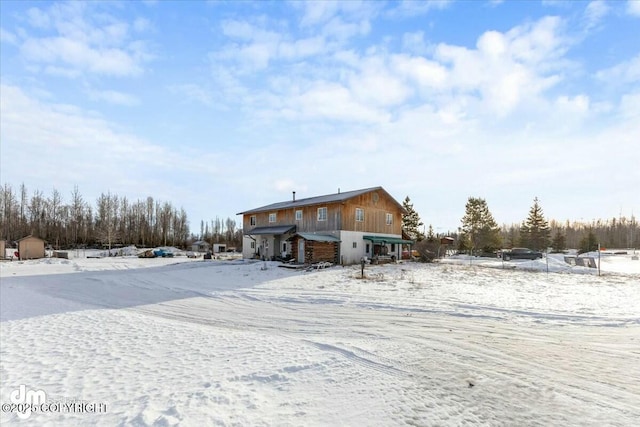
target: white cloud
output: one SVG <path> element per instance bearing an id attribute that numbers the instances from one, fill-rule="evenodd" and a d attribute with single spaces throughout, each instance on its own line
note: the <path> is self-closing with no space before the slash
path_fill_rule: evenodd
<path id="1" fill-rule="evenodd" d="M 425 1 L 403 0 L 400 2 L 393 3 L 397 6 L 386 13 L 393 17 L 399 16 L 401 17 L 410 16 L 414 17 L 426 14 L 433 10 L 441 10 L 446 8 L 453 3 L 453 0 L 437 0 Z"/>
<path id="2" fill-rule="evenodd" d="M 207 90 L 201 86 L 193 84 L 185 84 L 181 85 L 175 85 L 168 88 L 172 93 L 179 94 L 183 97 L 192 100 L 194 100 L 208 106 L 213 104 L 213 97 L 210 91 Z"/>
<path id="3" fill-rule="evenodd" d="M 556 18 L 544 18 L 537 22 L 513 28 L 505 33 L 490 31 L 481 35 L 478 39 L 475 50 L 440 43 L 436 48 L 434 59 L 446 67 L 446 77 L 438 80 L 447 82 L 450 89 L 462 93 L 479 93 L 486 107 L 492 112 L 502 116 L 509 114 L 526 100 L 530 102 L 559 81 L 562 76 L 550 72 L 559 68 L 562 56 L 568 46 L 558 34 L 562 23 Z"/>
<path id="4" fill-rule="evenodd" d="M 587 6 L 585 10 L 585 14 L 586 26 L 587 30 L 597 26 L 602 20 L 610 11 L 610 7 L 606 3 L 604 0 L 595 0 L 590 2 Z"/>
<path id="5" fill-rule="evenodd" d="M 301 27 L 320 26 L 325 25 L 339 16 L 350 22 L 358 22 L 367 21 L 378 14 L 383 5 L 375 2 L 355 0 L 351 1 L 338 1 L 328 0 L 326 1 L 316 1 L 294 2 L 294 7 L 299 7 L 303 9 L 303 14 L 300 20 Z"/>
<path id="6" fill-rule="evenodd" d="M 437 62 L 429 60 L 423 57 L 415 56 L 413 57 L 405 55 L 394 55 L 391 59 L 392 68 L 401 76 L 405 76 L 420 87 L 440 89 L 445 87 L 447 79 L 447 69 Z"/>
<path id="7" fill-rule="evenodd" d="M 138 75 L 142 73 L 143 69 L 136 59 L 129 53 L 121 49 L 111 48 L 99 50 L 79 41 L 64 37 L 56 37 L 52 38 L 38 39 L 33 38 L 26 40 L 23 44 L 21 50 L 26 60 L 48 64 L 62 64 L 80 71 L 119 76 Z"/>
<path id="8" fill-rule="evenodd" d="M 402 39 L 402 47 L 403 51 L 408 51 L 417 54 L 421 54 L 426 53 L 426 44 L 424 40 L 424 31 L 418 31 L 416 32 L 403 34 Z"/>
<path id="9" fill-rule="evenodd" d="M 28 11 L 29 22 L 35 28 L 41 30 L 55 30 L 47 35 L 35 35 L 26 30 L 21 35 L 21 52 L 25 60 L 33 64 L 43 64 L 45 70 L 60 75 L 77 75 L 81 73 L 91 73 L 120 76 L 131 76 L 140 75 L 143 71 L 143 63 L 152 58 L 143 42 L 131 38 L 131 26 L 104 13 L 93 13 L 93 4 L 73 2 L 69 3 L 55 4 L 47 10 L 32 8 Z M 132 25 L 139 30 L 142 30 L 144 20 L 139 19 Z"/>
<path id="10" fill-rule="evenodd" d="M 562 110 L 568 110 L 583 113 L 589 111 L 590 102 L 589 97 L 585 95 L 580 95 L 573 97 L 563 95 L 558 98 L 556 102 L 557 106 Z"/>
<path id="11" fill-rule="evenodd" d="M 640 17 L 640 1 L 636 0 L 628 0 L 627 3 L 627 12 L 628 14 L 633 16 Z"/>
<path id="12" fill-rule="evenodd" d="M 53 186 L 63 190 L 79 185 L 84 196 L 90 198 L 108 190 L 132 198 L 150 195 L 181 204 L 199 195 L 190 193 L 196 184 L 192 179 L 183 185 L 181 177 L 198 176 L 198 180 L 211 182 L 219 178 L 217 173 L 228 174 L 226 167 L 216 154 L 206 150 L 202 152 L 192 152 L 190 148 L 181 145 L 171 149 L 155 144 L 122 129 L 97 114 L 81 110 L 77 106 L 46 103 L 30 96 L 18 87 L 2 84 L 0 88 L 0 137 L 2 144 L 1 170 L 3 178 L 10 182 L 17 180 L 24 174 L 24 165 L 30 165 L 29 186 L 38 189 L 47 189 Z M 168 175 L 174 177 L 169 181 L 165 180 Z"/>
<path id="13" fill-rule="evenodd" d="M 616 85 L 621 83 L 625 84 L 628 83 L 632 83 L 640 81 L 640 53 L 633 58 L 627 61 L 625 61 L 610 68 L 602 70 L 596 73 L 596 77 L 601 80 L 607 81 L 609 84 Z"/>
<path id="14" fill-rule="evenodd" d="M 158 163 L 167 153 L 131 135 L 117 132 L 103 119 L 82 112 L 73 106 L 46 104 L 30 97 L 17 87 L 2 85 L 1 105 L 3 152 L 3 172 L 11 176 L 21 172 L 14 168 L 30 163 L 34 168 L 34 172 L 41 180 L 58 175 L 63 171 L 68 175 L 71 182 L 80 182 L 83 177 L 97 175 L 117 182 L 119 173 L 136 163 L 139 165 L 155 158 L 152 162 Z M 35 116 L 38 121 L 31 121 Z"/>
<path id="15" fill-rule="evenodd" d="M 136 18 L 133 24 L 133 29 L 137 32 L 143 33 L 147 31 L 152 27 L 150 21 L 144 18 Z"/>
<path id="16" fill-rule="evenodd" d="M 340 84 L 328 82 L 317 82 L 297 95 L 291 94 L 284 105 L 283 114 L 290 119 L 326 119 L 340 122 L 377 123 L 385 122 L 389 119 L 388 115 L 357 101 L 350 90 Z"/>
<path id="17" fill-rule="evenodd" d="M 635 127 L 636 129 L 635 134 L 636 138 L 640 131 L 640 125 L 637 124 L 640 123 L 640 92 L 636 92 L 634 93 L 630 93 L 623 96 L 620 105 L 620 112 L 623 117 L 635 123 Z M 637 138 L 636 141 L 636 146 L 635 148 L 637 153 Z"/>
<path id="18" fill-rule="evenodd" d="M 0 43 L 4 43 L 14 45 L 18 44 L 18 39 L 14 33 L 8 31 L 3 28 L 0 28 Z"/>
<path id="19" fill-rule="evenodd" d="M 366 58 L 362 60 L 358 72 L 351 73 L 348 79 L 348 85 L 353 95 L 361 105 L 384 106 L 390 106 L 397 105 L 405 101 L 410 94 L 410 90 L 398 77 L 388 70 L 383 58 L 374 58 Z"/>
<path id="20" fill-rule="evenodd" d="M 30 25 L 36 28 L 46 29 L 50 27 L 51 21 L 48 14 L 45 13 L 38 8 L 32 7 L 27 12 L 27 17 Z"/>
<path id="21" fill-rule="evenodd" d="M 140 104 L 140 100 L 136 97 L 132 95 L 125 93 L 117 91 L 111 90 L 99 91 L 93 90 L 89 90 L 88 93 L 90 98 L 94 100 L 106 101 L 111 104 L 126 106 L 135 106 Z"/>

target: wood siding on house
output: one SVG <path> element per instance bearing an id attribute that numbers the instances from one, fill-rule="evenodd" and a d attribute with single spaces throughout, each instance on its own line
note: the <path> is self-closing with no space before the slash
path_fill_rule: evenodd
<path id="1" fill-rule="evenodd" d="M 343 227 L 341 229 L 347 231 L 358 231 L 362 232 L 401 235 L 402 225 L 401 217 L 402 213 L 401 209 L 394 200 L 390 199 L 379 192 L 372 192 L 347 200 L 344 204 L 342 208 Z M 356 208 L 361 208 L 364 212 L 364 221 L 356 221 Z M 386 214 L 390 212 L 393 216 L 393 221 L 391 225 L 386 225 Z"/>
<path id="2" fill-rule="evenodd" d="M 297 225 L 297 231 L 317 233 L 328 232 L 339 230 L 401 235 L 402 223 L 401 219 L 402 211 L 400 206 L 394 201 L 381 192 L 372 192 L 355 197 L 344 202 L 323 204 L 295 207 L 279 210 L 261 212 L 243 215 L 243 229 L 249 231 L 256 227 L 261 227 L 287 225 Z M 327 221 L 318 221 L 318 209 L 322 207 L 327 207 Z M 356 207 L 364 210 L 364 221 L 356 221 Z M 392 213 L 393 221 L 391 225 L 386 224 L 386 213 Z M 302 220 L 295 221 L 295 213 L 298 209 L 302 211 Z M 269 217 L 271 213 L 276 213 L 276 222 L 269 222 Z M 254 215 L 256 219 L 255 225 L 251 225 L 250 219 Z"/>
<path id="3" fill-rule="evenodd" d="M 304 241 L 304 260 L 295 260 L 299 263 L 308 264 L 314 264 L 320 262 L 329 262 L 333 264 L 339 264 L 339 246 L 337 242 Z M 291 242 L 294 249 L 298 247 L 298 243 L 301 238 L 300 236 L 293 237 Z M 294 250 L 294 257 L 297 256 L 297 251 Z"/>

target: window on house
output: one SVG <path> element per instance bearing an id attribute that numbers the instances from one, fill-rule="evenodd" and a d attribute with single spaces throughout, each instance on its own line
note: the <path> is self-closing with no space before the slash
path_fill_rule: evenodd
<path id="1" fill-rule="evenodd" d="M 250 244 L 251 249 L 255 249 L 255 241 L 251 241 L 251 246 Z"/>
<path id="2" fill-rule="evenodd" d="M 282 251 L 285 252 L 286 252 L 287 248 L 286 250 L 286 243 L 283 243 L 282 247 Z"/>
<path id="3" fill-rule="evenodd" d="M 269 222 L 272 223 L 276 222 L 276 213 L 270 213 L 269 216 Z"/>
<path id="4" fill-rule="evenodd" d="M 391 245 L 391 252 L 395 252 L 395 245 L 393 242 Z"/>
<path id="5" fill-rule="evenodd" d="M 250 218 L 250 224 L 251 226 L 255 226 L 256 224 L 256 216 L 254 215 L 253 214 Z"/>
<path id="6" fill-rule="evenodd" d="M 317 212 L 318 212 L 317 220 L 320 221 L 326 221 L 327 219 L 327 208 L 325 207 L 321 207 L 323 208 L 318 208 Z"/>
<path id="7" fill-rule="evenodd" d="M 353 242 L 353 247 L 354 249 L 357 248 L 357 242 Z"/>
<path id="8" fill-rule="evenodd" d="M 365 252 L 368 253 L 370 252 L 370 245 L 371 244 L 367 243 L 365 248 Z"/>
<path id="9" fill-rule="evenodd" d="M 296 210 L 295 213 L 295 220 L 297 221 L 301 221 L 303 217 L 303 213 L 302 210 Z"/>
<path id="10" fill-rule="evenodd" d="M 393 214 L 389 213 L 387 213 L 386 216 L 386 223 L 387 225 L 391 225 L 393 222 Z"/>
<path id="11" fill-rule="evenodd" d="M 364 221 L 364 210 L 360 208 L 356 208 L 355 215 L 355 217 L 356 221 L 360 222 Z"/>

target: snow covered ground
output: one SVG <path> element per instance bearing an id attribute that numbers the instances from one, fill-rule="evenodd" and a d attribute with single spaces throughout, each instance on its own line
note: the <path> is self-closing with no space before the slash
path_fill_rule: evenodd
<path id="1" fill-rule="evenodd" d="M 140 259 L 133 257 L 51 259 L 0 263 L 0 392 L 2 425 L 218 425 L 351 425 L 632 426 L 640 419 L 640 262 L 631 254 L 602 256 L 600 277 L 594 269 L 567 266 L 561 258 L 503 263 L 498 260 L 454 258 L 437 264 L 404 263 L 395 265 L 366 266 L 364 279 L 358 266 L 309 271 L 278 268 L 278 263 L 170 258 Z M 44 396 L 45 406 L 20 415 L 10 410 Z"/>

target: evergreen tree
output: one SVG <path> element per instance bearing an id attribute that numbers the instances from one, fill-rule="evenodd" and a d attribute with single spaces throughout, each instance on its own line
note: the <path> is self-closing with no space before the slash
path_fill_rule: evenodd
<path id="1" fill-rule="evenodd" d="M 559 253 L 560 252 L 564 251 L 566 248 L 566 241 L 565 236 L 559 231 L 561 230 L 557 230 L 555 235 L 554 236 L 551 244 L 553 252 Z"/>
<path id="2" fill-rule="evenodd" d="M 462 218 L 461 237 L 462 246 L 470 249 L 474 252 L 481 251 L 487 253 L 493 252 L 501 247 L 501 242 L 500 229 L 492 215 L 485 200 L 480 198 L 470 197 L 466 205 L 464 218 Z"/>
<path id="3" fill-rule="evenodd" d="M 548 222 L 544 217 L 542 208 L 540 207 L 538 197 L 534 198 L 534 203 L 530 210 L 527 220 L 523 222 L 520 231 L 520 245 L 526 247 L 539 251 L 545 251 L 549 245 L 550 237 L 550 230 Z"/>
<path id="4" fill-rule="evenodd" d="M 402 215 L 402 227 L 405 232 L 410 236 L 410 238 L 415 240 L 420 241 L 424 239 L 424 234 L 419 231 L 419 227 L 423 225 L 418 213 L 414 209 L 409 197 L 408 195 L 403 202 L 403 207 L 407 213 Z"/>
<path id="5" fill-rule="evenodd" d="M 436 241 L 436 237 L 432 226 L 431 223 L 428 228 L 426 239 L 426 240 L 430 242 L 434 242 Z"/>
<path id="6" fill-rule="evenodd" d="M 597 238 L 592 230 L 590 230 L 587 236 L 581 239 L 580 244 L 579 253 L 584 253 L 598 250 L 598 242 Z"/>

